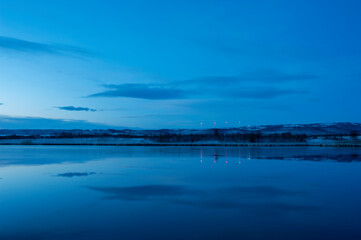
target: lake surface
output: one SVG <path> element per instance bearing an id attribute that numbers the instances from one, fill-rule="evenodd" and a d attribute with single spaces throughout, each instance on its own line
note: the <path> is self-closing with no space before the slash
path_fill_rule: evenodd
<path id="1" fill-rule="evenodd" d="M 344 239 L 361 239 L 361 149 L 353 148 L 279 147 L 122 147 L 72 146 L 0 146 L 0 239 L 8 240 L 17 239 L 75 239 L 87 240 L 95 239 L 154 240 L 201 239 Z"/>

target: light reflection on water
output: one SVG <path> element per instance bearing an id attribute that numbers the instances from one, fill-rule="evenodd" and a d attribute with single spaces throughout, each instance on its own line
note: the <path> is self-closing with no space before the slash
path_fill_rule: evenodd
<path id="1" fill-rule="evenodd" d="M 361 150 L 353 148 L 279 147 L 114 147 L 78 146 L 0 146 L 0 239 L 191 239 L 361 239 L 361 208 L 359 204 L 361 197 Z"/>

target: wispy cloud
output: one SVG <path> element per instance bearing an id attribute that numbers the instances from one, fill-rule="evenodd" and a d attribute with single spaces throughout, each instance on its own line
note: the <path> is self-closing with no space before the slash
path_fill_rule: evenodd
<path id="1" fill-rule="evenodd" d="M 94 172 L 69 172 L 65 173 L 60 173 L 55 176 L 62 177 L 69 177 L 67 178 L 78 177 L 89 176 L 97 174 Z"/>
<path id="2" fill-rule="evenodd" d="M 0 36 L 0 48 L 14 51 L 21 52 L 36 54 L 45 54 L 75 56 L 95 56 L 94 53 L 86 49 L 74 46 L 69 45 L 53 44 L 49 44 L 29 41 L 10 37 Z"/>
<path id="3" fill-rule="evenodd" d="M 298 81 L 304 81 L 318 79 L 319 77 L 318 75 L 306 73 L 296 73 L 292 74 L 271 70 L 262 70 L 260 71 L 243 73 L 239 75 L 233 76 L 226 76 L 228 75 L 220 76 L 212 76 L 197 78 L 192 79 L 178 82 L 176 82 L 177 86 L 179 84 L 184 85 L 191 84 L 196 85 L 194 84 L 201 85 L 230 85 L 246 83 L 261 83 L 265 84 L 269 83 L 270 84 L 291 82 Z"/>
<path id="4" fill-rule="evenodd" d="M 298 44 L 297 45 L 291 45 L 285 44 L 281 41 L 269 42 L 266 44 L 262 41 L 252 41 L 242 38 L 223 36 L 220 38 L 187 39 L 198 48 L 218 54 L 219 56 L 228 58 L 233 60 L 256 59 L 258 62 L 264 60 L 272 59 L 275 61 L 299 61 L 313 59 L 318 59 L 324 56 L 324 53 L 318 48 L 303 47 Z"/>
<path id="5" fill-rule="evenodd" d="M 73 111 L 89 111 L 94 112 L 98 110 L 94 109 L 93 109 L 85 107 L 80 107 L 68 106 L 65 106 L 61 107 L 54 107 L 60 109 L 60 110 Z"/>
<path id="6" fill-rule="evenodd" d="M 164 85 L 150 84 L 120 84 L 118 85 L 112 84 L 108 85 L 102 85 L 108 90 L 98 93 L 93 94 L 86 97 L 124 97 L 145 99 L 156 100 L 177 99 L 181 99 L 186 98 L 186 92 L 180 89 L 169 87 Z"/>
<path id="7" fill-rule="evenodd" d="M 299 94 L 303 94 L 307 92 L 305 91 L 296 90 L 290 89 L 282 89 L 271 87 L 263 87 L 261 88 L 251 88 L 232 90 L 225 91 L 224 96 L 227 96 L 233 98 L 254 99 L 270 99 L 284 96 L 288 95 Z"/>
<path id="8" fill-rule="evenodd" d="M 102 85 L 108 90 L 86 96 L 89 97 L 106 97 L 110 98 L 119 97 L 124 97 L 154 100 L 185 99 L 261 99 L 270 99 L 290 95 L 307 93 L 307 91 L 297 88 L 296 90 L 283 85 L 290 82 L 300 82 L 317 79 L 319 76 L 313 74 L 301 73 L 284 73 L 277 71 L 268 70 L 241 74 L 238 76 L 211 76 L 159 84 L 155 83 L 147 84 L 135 84 L 131 83 L 121 84 L 114 84 Z"/>
<path id="9" fill-rule="evenodd" d="M 0 115 L 0 123 L 2 128 L 9 129 L 100 129 L 119 128 L 123 127 L 117 127 L 104 124 L 98 123 L 89 122 L 84 120 L 60 119 L 56 119 L 36 117 L 15 117 L 3 115 Z"/>

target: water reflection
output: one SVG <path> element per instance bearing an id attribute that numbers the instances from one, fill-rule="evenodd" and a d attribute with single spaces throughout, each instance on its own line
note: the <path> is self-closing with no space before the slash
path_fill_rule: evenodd
<path id="1" fill-rule="evenodd" d="M 303 161 L 326 161 L 349 162 L 361 162 L 361 154 L 359 154 L 360 149 L 344 148 L 340 149 L 330 148 L 319 148 L 311 147 L 307 148 L 301 147 L 282 147 L 278 148 L 266 147 L 235 147 L 231 148 L 227 147 L 212 148 L 213 154 L 205 156 L 213 156 L 213 162 L 216 163 L 220 158 L 224 158 L 225 163 L 227 163 L 231 160 L 237 159 L 239 164 L 241 163 L 241 159 L 252 160 L 250 159 L 271 160 L 285 160 L 290 161 L 294 160 Z M 207 147 L 200 147 L 201 155 L 201 162 L 205 161 L 204 160 L 203 155 L 211 150 Z M 314 154 L 317 152 L 318 154 Z"/>
<path id="2" fill-rule="evenodd" d="M 200 161 L 202 164 L 203 160 L 203 148 L 200 148 Z"/>
<path id="3" fill-rule="evenodd" d="M 113 199 L 125 201 L 165 201 L 169 203 L 187 205 L 200 208 L 219 209 L 226 209 L 263 210 L 271 208 L 273 213 L 280 213 L 284 211 L 311 210 L 317 210 L 318 206 L 302 205 L 292 204 L 290 198 L 305 195 L 305 193 L 292 191 L 270 186 L 263 186 L 231 187 L 211 189 L 190 189 L 184 186 L 160 185 L 143 185 L 145 186 L 122 187 L 87 187 L 88 189 L 100 192 L 106 195 L 105 199 Z M 287 198 L 287 203 L 282 202 Z"/>
<path id="4" fill-rule="evenodd" d="M 87 187 L 88 189 L 96 191 L 106 193 L 104 194 L 110 195 L 105 199 L 115 199 L 131 201 L 138 200 L 162 199 L 169 197 L 178 197 L 183 195 L 191 193 L 186 188 L 182 186 L 160 185 L 143 185 L 145 186 L 123 187 Z"/>
<path id="5" fill-rule="evenodd" d="M 74 240 L 117 239 L 135 240 L 228 239 L 282 239 L 361 239 L 359 224 L 361 220 L 361 193 L 359 185 L 361 178 L 360 149 L 348 148 L 305 148 L 301 147 L 263 148 L 223 147 L 61 147 L 1 146 L 0 151 L 0 213 L 0 240 L 25 239 L 70 239 Z"/>
<path id="6" fill-rule="evenodd" d="M 318 155 L 305 155 L 307 156 L 300 155 L 276 157 L 260 157 L 257 159 L 271 159 L 286 160 L 290 160 L 309 161 L 328 161 L 347 162 L 360 162 L 361 160 L 361 155 L 359 154 L 346 154 Z"/>
<path id="7" fill-rule="evenodd" d="M 60 147 L 56 146 L 0 146 L 0 166 L 23 165 L 31 165 L 35 166 L 40 165 L 58 164 L 70 162 L 75 163 L 82 163 L 91 161 L 95 161 L 114 156 L 119 158 L 148 157 L 150 158 L 162 156 L 169 156 L 179 158 L 200 156 L 200 162 L 208 161 L 210 156 L 215 164 L 221 159 L 228 163 L 235 160 L 240 164 L 242 159 L 249 160 L 253 159 L 268 160 L 278 160 L 319 161 L 356 162 L 361 162 L 361 157 L 360 150 L 356 148 L 339 148 L 317 147 L 171 147 L 114 147 L 110 146 L 106 147 L 92 146 L 61 146 L 62 151 L 51 154 Z"/>

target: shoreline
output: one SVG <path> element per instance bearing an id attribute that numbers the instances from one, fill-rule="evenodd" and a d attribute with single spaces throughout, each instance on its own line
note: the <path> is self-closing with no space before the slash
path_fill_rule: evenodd
<path id="1" fill-rule="evenodd" d="M 0 143 L 0 146 L 161 146 L 165 147 L 176 146 L 183 147 L 181 146 L 190 147 L 333 147 L 337 148 L 342 147 L 357 148 L 361 147 L 361 143 L 322 143 L 318 144 L 306 143 Z"/>

